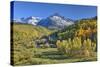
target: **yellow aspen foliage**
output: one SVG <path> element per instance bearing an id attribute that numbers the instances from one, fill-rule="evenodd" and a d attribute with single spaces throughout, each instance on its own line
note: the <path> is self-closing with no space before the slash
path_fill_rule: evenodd
<path id="1" fill-rule="evenodd" d="M 67 54 L 68 56 L 83 56 L 88 57 L 92 55 L 93 55 L 93 53 L 96 49 L 96 43 L 93 42 L 89 39 L 83 40 L 83 42 L 82 42 L 80 37 L 75 37 L 75 38 L 71 40 L 70 38 L 67 40 L 63 40 L 61 41 L 59 40 L 56 42 L 58 50 L 59 51 L 64 54 Z M 78 54 L 79 54 L 80 55 L 78 55 Z"/>

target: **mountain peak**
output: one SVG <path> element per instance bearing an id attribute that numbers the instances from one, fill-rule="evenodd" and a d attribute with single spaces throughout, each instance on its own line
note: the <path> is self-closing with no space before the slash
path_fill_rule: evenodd
<path id="1" fill-rule="evenodd" d="M 37 25 L 37 24 L 40 20 L 40 18 L 38 17 L 30 16 L 26 18 L 21 18 L 14 21 L 18 23 L 18 22 L 23 23 L 35 25 Z"/>
<path id="2" fill-rule="evenodd" d="M 59 13 L 55 13 L 51 16 L 60 16 L 60 14 Z"/>
<path id="3" fill-rule="evenodd" d="M 66 18 L 62 16 L 57 13 L 54 13 L 54 14 L 45 19 L 41 20 L 38 24 L 39 25 L 46 27 L 50 29 L 62 29 L 67 26 L 74 24 L 74 22 L 72 20 L 68 19 L 66 19 Z"/>
<path id="4" fill-rule="evenodd" d="M 62 16 L 58 13 L 55 13 L 50 16 L 48 17 L 64 17 Z"/>

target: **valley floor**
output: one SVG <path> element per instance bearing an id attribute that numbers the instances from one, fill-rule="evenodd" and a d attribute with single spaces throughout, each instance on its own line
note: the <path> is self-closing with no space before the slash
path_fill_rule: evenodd
<path id="1" fill-rule="evenodd" d="M 67 57 L 67 55 L 63 55 L 58 52 L 57 49 L 58 48 L 49 48 L 41 49 L 43 48 L 38 48 L 36 51 L 36 56 L 30 60 L 34 61 L 32 63 L 33 65 L 40 64 L 50 64 L 63 63 L 70 63 L 71 61 L 71 63 L 75 62 L 79 62 L 92 61 L 96 61 L 97 59 L 96 55 L 95 57 L 91 57 L 79 58 L 71 57 Z"/>

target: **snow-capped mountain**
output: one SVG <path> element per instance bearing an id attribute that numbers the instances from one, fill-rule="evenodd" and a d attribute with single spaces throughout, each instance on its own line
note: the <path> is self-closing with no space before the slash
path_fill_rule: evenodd
<path id="1" fill-rule="evenodd" d="M 50 29 L 62 29 L 66 27 L 64 26 L 68 26 L 74 24 L 74 21 L 70 19 L 67 18 L 67 20 L 65 17 L 61 16 L 60 15 L 56 13 L 56 14 L 53 15 L 48 17 L 49 18 L 43 19 L 39 22 L 38 21 L 38 25 L 46 27 Z"/>
<path id="2" fill-rule="evenodd" d="M 22 18 L 14 20 L 14 22 L 19 23 L 24 23 L 28 24 L 37 25 L 37 24 L 40 20 L 40 18 L 39 17 L 29 16 L 31 17 L 23 18 Z"/>
<path id="3" fill-rule="evenodd" d="M 59 15 L 60 14 L 56 13 L 44 19 L 41 19 L 38 17 L 31 16 L 26 18 L 22 18 L 14 20 L 14 22 L 19 23 L 23 23 L 30 24 L 34 25 L 41 26 L 51 29 L 62 29 L 66 27 L 67 26 L 74 24 L 74 21 L 72 20 Z"/>
<path id="4" fill-rule="evenodd" d="M 38 17 L 34 17 L 32 16 L 25 19 L 25 21 L 26 23 L 34 25 L 38 25 L 37 24 L 40 20 L 40 18 Z"/>

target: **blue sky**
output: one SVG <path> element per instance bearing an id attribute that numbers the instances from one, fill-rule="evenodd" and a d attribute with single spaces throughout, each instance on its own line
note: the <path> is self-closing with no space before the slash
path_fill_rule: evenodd
<path id="1" fill-rule="evenodd" d="M 75 5 L 61 4 L 54 4 L 42 3 L 30 2 L 16 1 L 14 2 L 13 3 L 12 1 L 11 6 L 14 6 L 12 7 L 14 12 L 12 12 L 13 14 L 13 18 L 16 19 L 24 17 L 35 16 L 36 17 L 45 18 L 54 14 L 55 13 L 59 13 L 60 15 L 65 17 L 68 18 L 75 20 L 81 19 L 84 18 L 92 17 L 97 16 L 97 7 L 95 6 L 89 6 Z"/>

